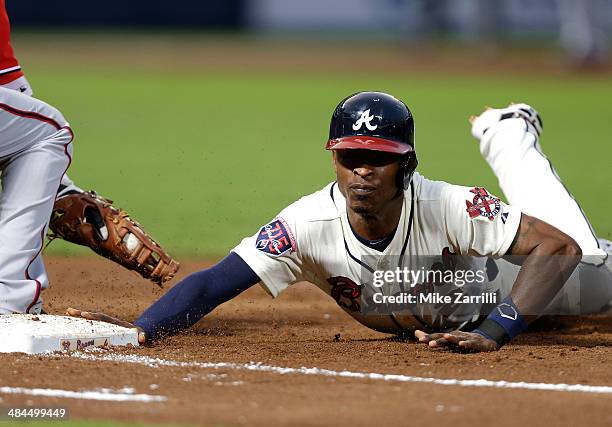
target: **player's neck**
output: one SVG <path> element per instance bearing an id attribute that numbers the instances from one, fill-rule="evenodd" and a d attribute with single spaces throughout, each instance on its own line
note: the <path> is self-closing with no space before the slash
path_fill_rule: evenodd
<path id="1" fill-rule="evenodd" d="M 401 214 L 403 202 L 403 197 L 396 197 L 383 208 L 376 212 L 356 212 L 348 206 L 347 213 L 350 224 L 355 233 L 364 238 L 370 240 L 382 239 L 394 233 L 398 225 Z"/>

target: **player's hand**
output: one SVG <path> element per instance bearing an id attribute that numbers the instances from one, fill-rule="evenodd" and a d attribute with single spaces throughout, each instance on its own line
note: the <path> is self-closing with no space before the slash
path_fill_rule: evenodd
<path id="1" fill-rule="evenodd" d="M 84 311 L 72 308 L 67 308 L 66 315 L 74 317 L 80 317 L 85 319 L 90 320 L 100 321 L 128 328 L 134 328 L 138 330 L 138 338 L 139 344 L 144 345 L 146 341 L 146 337 L 144 331 L 140 328 L 129 322 L 119 319 L 113 317 L 102 313 Z"/>
<path id="2" fill-rule="evenodd" d="M 458 331 L 454 331 L 447 333 L 436 333 L 428 334 L 417 329 L 415 336 L 419 342 L 427 344 L 431 348 L 451 348 L 474 352 L 486 352 L 499 350 L 499 346 L 496 342 L 485 337 L 477 333 Z"/>

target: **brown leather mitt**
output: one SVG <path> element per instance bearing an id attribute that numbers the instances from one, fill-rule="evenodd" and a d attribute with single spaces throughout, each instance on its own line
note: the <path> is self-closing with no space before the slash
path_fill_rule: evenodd
<path id="1" fill-rule="evenodd" d="M 137 272 L 143 277 L 161 285 L 172 278 L 179 268 L 179 263 L 173 259 L 124 211 L 113 206 L 111 201 L 100 196 L 93 191 L 78 193 L 71 193 L 58 198 L 55 202 L 49 226 L 50 230 L 49 239 L 59 238 L 76 244 L 90 247 L 95 252 L 129 269 Z"/>

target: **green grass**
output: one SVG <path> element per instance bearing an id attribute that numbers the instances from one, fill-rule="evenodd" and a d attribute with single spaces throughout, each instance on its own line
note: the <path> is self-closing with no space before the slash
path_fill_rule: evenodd
<path id="1" fill-rule="evenodd" d="M 38 96 L 60 108 L 75 129 L 74 161 L 69 173 L 80 186 L 95 189 L 132 213 L 159 241 L 180 256 L 221 256 L 295 199 L 320 188 L 333 179 L 330 156 L 324 149 L 331 112 L 339 100 L 354 91 L 371 89 L 387 91 L 405 100 L 412 107 L 416 120 L 416 141 L 421 173 L 429 177 L 467 185 L 484 185 L 499 194 L 497 183 L 470 134 L 467 117 L 482 110 L 484 105 L 496 106 L 523 100 L 534 104 L 542 113 L 546 126 L 541 144 L 568 188 L 575 194 L 600 236 L 612 236 L 609 218 L 611 136 L 610 107 L 612 80 L 599 78 L 493 77 L 470 77 L 439 73 L 434 76 L 387 74 L 307 74 L 189 71 L 182 73 L 134 69 L 85 66 L 81 69 L 64 67 L 59 56 L 57 63 L 43 62 L 31 64 L 28 74 Z M 53 243 L 49 252 L 74 252 L 66 243 Z"/>

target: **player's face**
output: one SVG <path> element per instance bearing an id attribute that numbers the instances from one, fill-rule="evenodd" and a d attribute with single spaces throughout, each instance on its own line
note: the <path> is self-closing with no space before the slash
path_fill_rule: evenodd
<path id="1" fill-rule="evenodd" d="M 398 193 L 396 182 L 396 178 L 399 168 L 400 156 L 395 154 L 370 150 L 347 149 L 334 151 L 333 156 L 339 188 L 346 199 L 349 207 L 356 213 L 364 215 L 379 213 L 385 207 L 387 203 L 395 198 Z"/>

